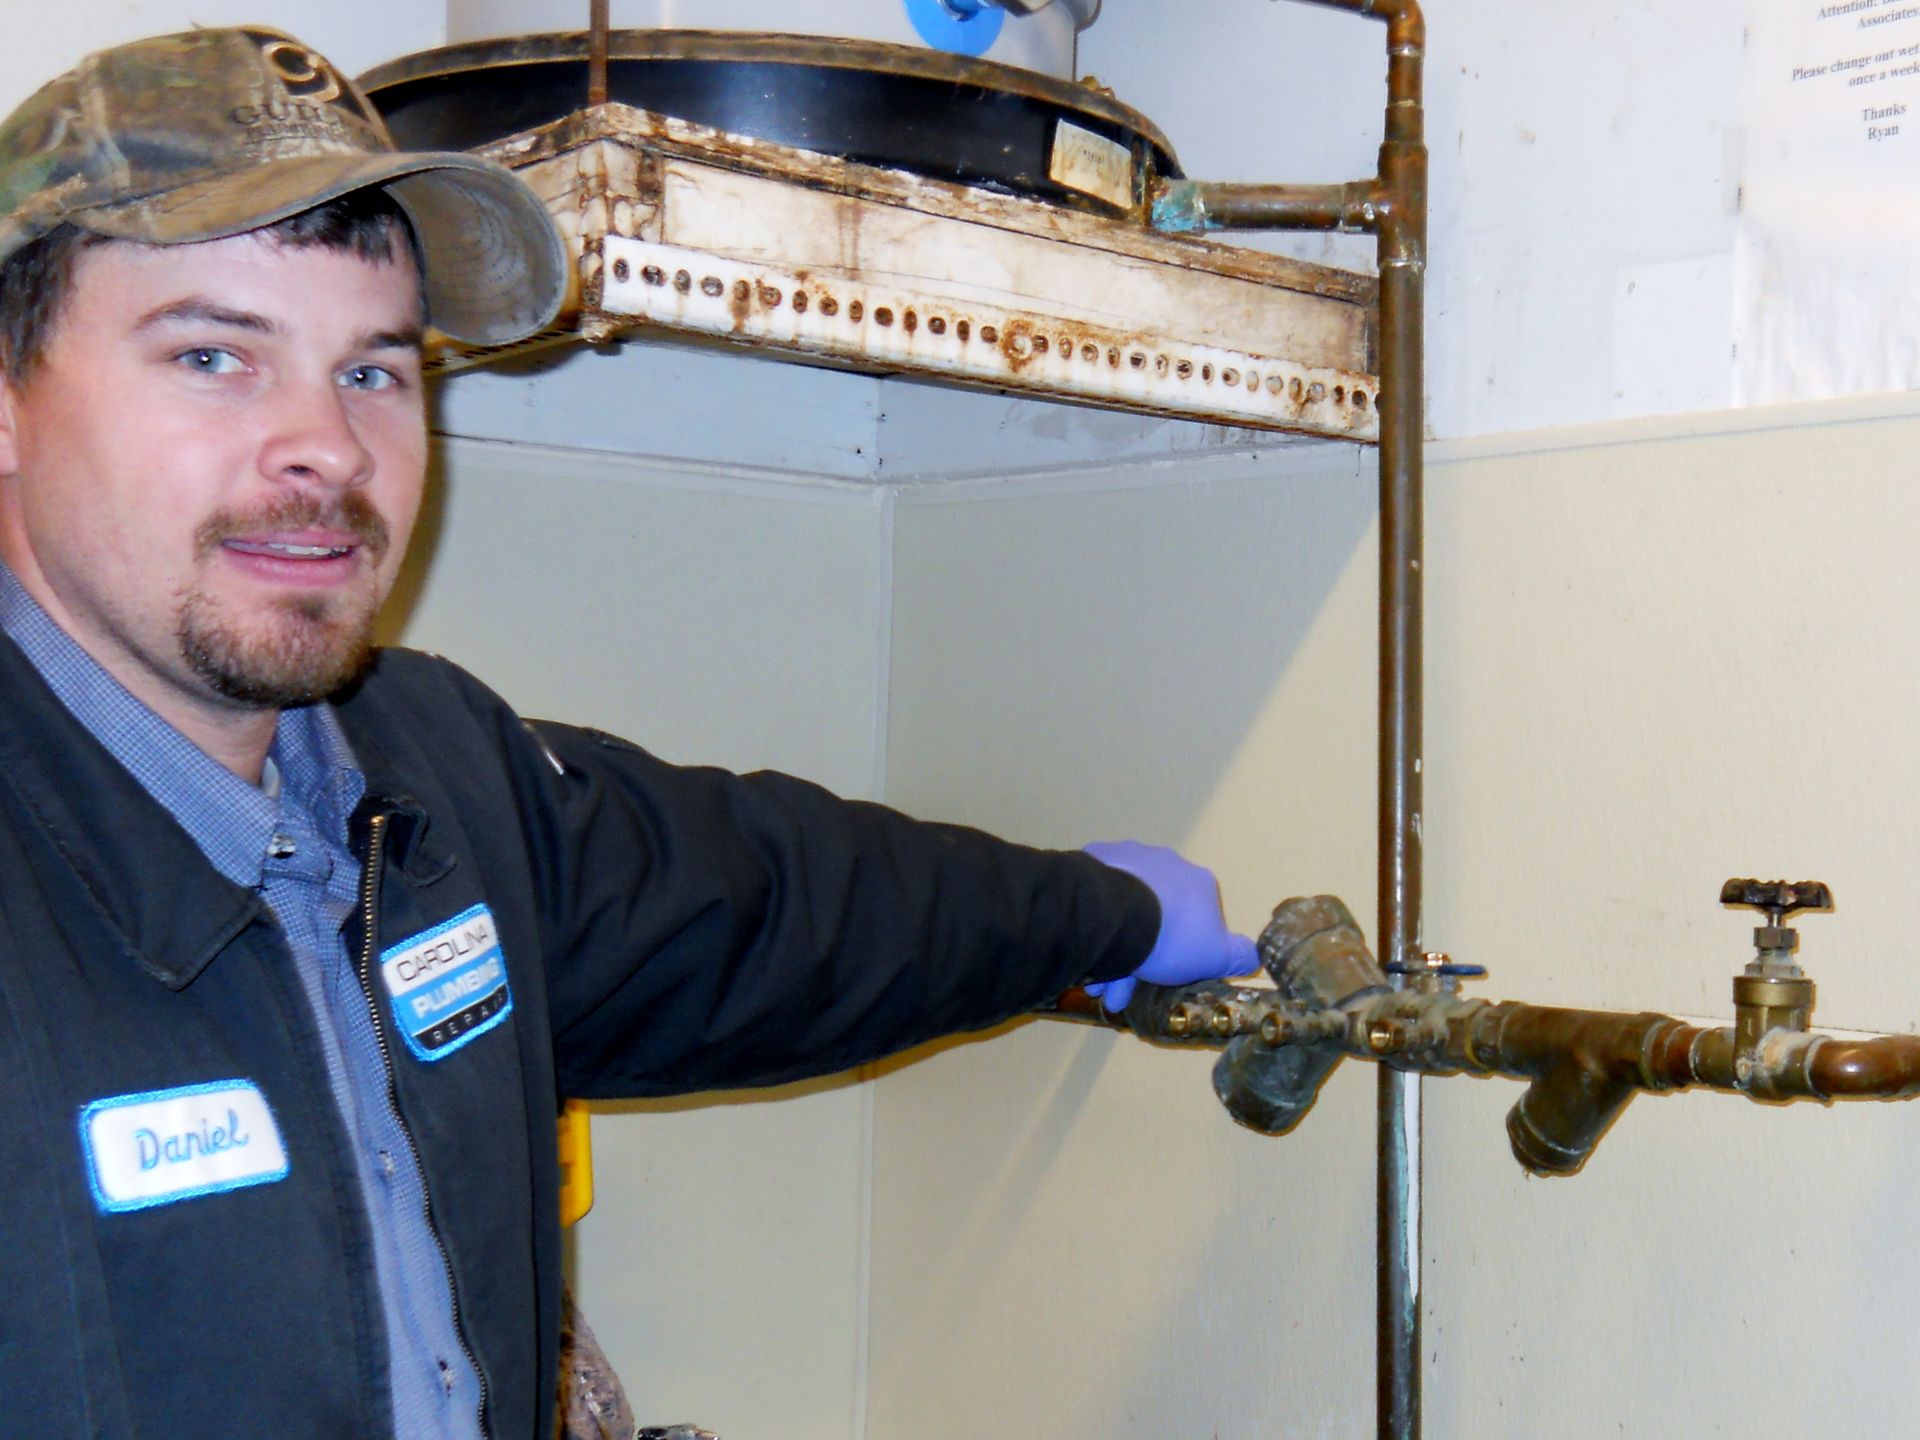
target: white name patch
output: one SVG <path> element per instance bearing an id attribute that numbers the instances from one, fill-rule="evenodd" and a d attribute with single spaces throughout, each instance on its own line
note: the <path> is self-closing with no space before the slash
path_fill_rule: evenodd
<path id="1" fill-rule="evenodd" d="M 422 1060 L 438 1061 L 501 1022 L 513 1008 L 505 964 L 492 911 L 483 903 L 446 922 L 386 950 L 381 957 L 381 974 L 392 1003 L 396 1023 L 412 1052 Z"/>
<path id="2" fill-rule="evenodd" d="M 131 1211 L 285 1179 L 289 1164 L 274 1117 L 258 1087 L 246 1080 L 231 1080 L 101 1099 L 83 1107 L 79 1128 L 92 1190 L 101 1209 L 107 1212 Z"/>

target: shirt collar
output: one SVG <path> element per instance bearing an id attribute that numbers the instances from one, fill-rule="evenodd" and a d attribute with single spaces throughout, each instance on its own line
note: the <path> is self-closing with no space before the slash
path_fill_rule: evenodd
<path id="1" fill-rule="evenodd" d="M 125 689 L 27 593 L 4 563 L 0 563 L 0 629 L 17 645 L 64 706 L 187 832 L 212 866 L 229 881 L 252 888 L 260 885 L 263 860 L 284 807 L 296 807 L 310 816 L 321 833 L 344 841 L 348 818 L 365 785 L 333 707 L 324 703 L 282 711 L 271 750 L 284 781 L 277 800 L 218 763 Z"/>

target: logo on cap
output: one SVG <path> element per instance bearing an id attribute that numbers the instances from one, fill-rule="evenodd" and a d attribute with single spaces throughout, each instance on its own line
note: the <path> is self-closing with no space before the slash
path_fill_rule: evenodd
<path id="1" fill-rule="evenodd" d="M 338 103 L 363 120 L 374 121 L 357 93 L 324 56 L 288 37 L 270 32 L 246 30 L 245 34 L 258 45 L 263 61 L 293 99 L 317 104 Z"/>
<path id="2" fill-rule="evenodd" d="M 300 98 L 318 101 L 331 101 L 343 94 L 343 86 L 328 62 L 311 50 L 290 41 L 276 40 L 262 44 L 262 57 L 279 77 L 290 93 Z"/>

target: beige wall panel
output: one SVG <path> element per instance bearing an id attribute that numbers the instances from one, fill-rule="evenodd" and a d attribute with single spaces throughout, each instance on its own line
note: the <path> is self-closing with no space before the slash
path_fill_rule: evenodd
<path id="1" fill-rule="evenodd" d="M 1728 876 L 1827 880 L 1838 911 L 1804 919 L 1801 954 L 1819 986 L 1818 1018 L 1830 1025 L 1910 1031 L 1920 1019 L 1920 975 L 1910 963 L 1920 781 L 1914 730 L 1920 711 L 1920 577 L 1912 562 L 1920 512 L 1911 458 L 1920 442 L 1920 404 L 1810 406 L 1716 418 L 1690 433 L 1640 423 L 1441 451 L 1434 459 L 1428 530 L 1428 937 L 1493 969 L 1493 988 L 1537 1001 L 1726 1015 L 1730 974 L 1750 956 L 1754 912 L 1722 910 L 1716 896 Z"/>
<path id="2" fill-rule="evenodd" d="M 1920 1269 L 1912 1243 L 1912 1197 L 1920 1180 L 1920 1153 L 1911 1106 L 1760 1107 L 1740 1097 L 1703 1094 L 1636 1099 L 1576 1178 L 1529 1181 L 1508 1156 L 1502 1118 L 1521 1091 L 1512 1082 L 1453 1079 L 1427 1084 L 1426 1435 L 1532 1440 L 1542 1437 L 1909 1435 L 1920 1404 L 1913 1340 Z"/>
<path id="3" fill-rule="evenodd" d="M 529 714 L 593 724 L 622 733 L 676 762 L 787 770 L 856 796 L 871 791 L 885 592 L 880 544 L 885 519 L 881 496 L 870 487 L 767 478 L 757 473 L 541 446 L 455 440 L 442 445 L 449 482 L 429 501 L 431 533 L 416 548 L 402 589 L 418 586 L 404 638 L 458 658 Z"/>
<path id="4" fill-rule="evenodd" d="M 1492 968 L 1488 996 L 1723 1017 L 1753 921 L 1716 905 L 1719 882 L 1734 873 L 1829 880 L 1840 909 L 1800 925 L 1824 1025 L 1911 1031 L 1920 1017 L 1910 918 L 1917 861 L 1920 588 L 1910 559 L 1920 511 L 1908 460 L 1920 445 L 1920 404 L 1902 397 L 1655 425 L 1640 422 L 1436 449 L 1429 474 L 1428 941 Z M 1348 1064 L 1294 1137 L 1263 1141 L 1233 1127 L 1210 1097 L 1202 1059 L 1038 1023 L 890 1074 L 877 1089 L 870 1429 L 873 1440 L 941 1440 L 990 1433 L 1156 1440 L 1172 1435 L 1354 1435 L 1372 1430 L 1372 1072 Z M 1272 464 L 1160 472 L 1165 485 L 1044 494 L 901 502 L 889 797 L 1059 844 L 1125 831 L 1182 844 L 1222 871 L 1231 918 L 1250 928 L 1281 894 L 1333 888 L 1371 924 L 1373 516 L 1366 482 L 1289 476 Z M 1510 1158 L 1501 1121 L 1519 1085 L 1452 1078 L 1426 1084 L 1426 1434 L 1509 1437 L 1904 1430 L 1920 1396 L 1906 1340 L 1920 1283 L 1907 1202 L 1920 1178 L 1920 1111 L 1893 1105 L 1766 1107 L 1707 1094 L 1636 1100 L 1578 1178 L 1527 1181 Z"/>
<path id="5" fill-rule="evenodd" d="M 1371 1408 L 1372 1155 L 1350 1138 L 1371 1125 L 1371 1077 L 1340 1075 L 1300 1134 L 1276 1144 L 1234 1127 L 1211 1095 L 1207 1057 L 1163 1052 L 1063 1025 L 1035 1024 L 892 1072 L 876 1088 L 870 1434 L 873 1440 L 962 1440 L 987 1433 L 1065 1440 L 1274 1433 L 1349 1436 L 1366 1430 Z M 1081 488 L 948 490 L 903 498 L 897 519 L 895 641 L 888 799 L 1060 846 L 1123 834 L 1178 845 L 1219 869 L 1233 921 L 1251 931 L 1284 895 L 1328 888 L 1371 906 L 1373 487 L 1354 452 L 1326 450 L 1303 475 L 1239 458 L 1116 473 Z"/>
<path id="6" fill-rule="evenodd" d="M 1908 398 L 1717 417 L 1677 431 L 1624 426 L 1440 452 L 1429 526 L 1429 935 L 1461 957 L 1490 965 L 1488 995 L 1726 1018 L 1730 975 L 1751 955 L 1751 912 L 1721 910 L 1717 886 L 1733 874 L 1828 880 L 1839 909 L 1801 920 L 1802 958 L 1819 986 L 1815 1025 L 1912 1031 L 1920 1012 L 1912 933 L 1920 759 L 1912 740 L 1919 690 L 1920 593 L 1911 562 L 1920 504 L 1911 476 L 1920 409 Z M 1519 1086 L 1448 1079 L 1427 1085 L 1428 1434 L 1491 1436 L 1906 1432 L 1920 1396 L 1909 1343 L 1919 1278 L 1907 1203 L 1920 1176 L 1920 1111 L 1897 1105 L 1758 1107 L 1738 1097 L 1691 1095 L 1635 1100 L 1577 1178 L 1529 1182 L 1509 1159 L 1501 1121 Z"/>
<path id="7" fill-rule="evenodd" d="M 880 628 L 882 512 L 869 494 L 555 450 L 455 442 L 446 446 L 446 476 L 402 640 L 457 657 L 528 713 L 600 724 L 678 760 L 786 768 L 857 794 L 871 789 Z M 822 1085 L 737 1102 L 640 1105 L 595 1117 L 597 1207 L 577 1229 L 576 1292 L 647 1423 L 696 1420 L 729 1436 L 846 1440 L 856 1411 L 865 1143 L 863 1097 L 858 1087 Z"/>

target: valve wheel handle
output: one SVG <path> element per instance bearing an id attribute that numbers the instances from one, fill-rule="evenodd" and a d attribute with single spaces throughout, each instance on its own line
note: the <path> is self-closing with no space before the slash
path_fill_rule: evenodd
<path id="1" fill-rule="evenodd" d="M 1773 918 L 1776 925 L 1787 915 L 1802 910 L 1829 910 L 1833 908 L 1831 890 L 1824 882 L 1812 881 L 1792 882 L 1734 878 L 1723 883 L 1719 902 L 1724 905 L 1750 907 L 1767 911 Z"/>

